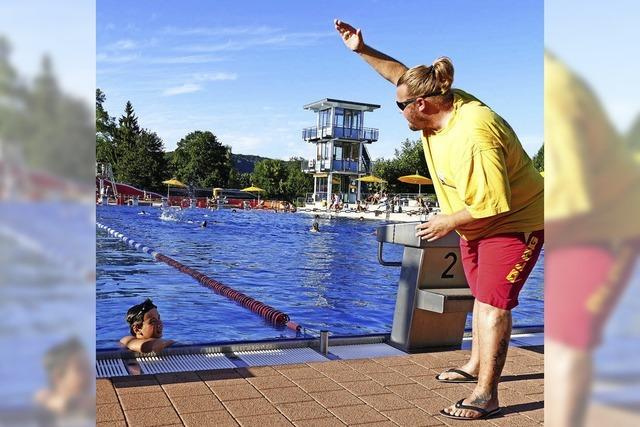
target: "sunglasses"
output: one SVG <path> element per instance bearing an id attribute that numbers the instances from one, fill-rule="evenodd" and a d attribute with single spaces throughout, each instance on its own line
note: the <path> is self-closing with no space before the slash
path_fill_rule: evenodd
<path id="1" fill-rule="evenodd" d="M 396 101 L 396 103 L 398 107 L 401 111 L 404 111 L 406 107 L 418 100 L 420 98 L 426 98 L 434 95 L 422 95 L 424 96 L 420 96 L 403 101 Z"/>

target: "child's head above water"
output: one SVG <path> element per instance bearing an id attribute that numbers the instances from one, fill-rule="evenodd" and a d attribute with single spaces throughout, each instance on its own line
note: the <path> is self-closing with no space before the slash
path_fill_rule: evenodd
<path id="1" fill-rule="evenodd" d="M 157 308 L 150 299 L 147 298 L 143 303 L 135 305 L 129 309 L 126 316 L 126 320 L 130 327 L 130 331 L 131 335 L 137 338 L 147 339 L 150 338 L 162 338 L 163 325 L 158 312 Z"/>

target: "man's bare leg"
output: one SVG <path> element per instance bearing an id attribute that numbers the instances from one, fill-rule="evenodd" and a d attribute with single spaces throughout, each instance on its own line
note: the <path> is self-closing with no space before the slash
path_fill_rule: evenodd
<path id="1" fill-rule="evenodd" d="M 571 348 L 548 339 L 545 342 L 545 359 L 549 358 L 552 363 L 545 363 L 545 420 L 548 425 L 561 427 L 580 426 L 584 425 L 584 418 L 588 403 L 588 398 L 591 391 L 592 371 L 592 357 L 591 352 Z"/>
<path id="2" fill-rule="evenodd" d="M 511 331 L 512 320 L 510 311 L 494 307 L 476 300 L 475 304 L 478 308 L 478 335 L 480 360 L 478 382 L 473 392 L 464 400 L 463 404 L 478 407 L 490 411 L 499 407 L 498 396 L 498 384 L 506 359 Z M 479 412 L 467 409 L 457 408 L 453 405 L 445 409 L 448 414 L 468 418 L 475 418 L 481 416 Z"/>
<path id="3" fill-rule="evenodd" d="M 472 341 L 471 356 L 467 363 L 456 369 L 461 370 L 469 374 L 477 377 L 480 359 L 478 336 L 478 304 L 474 303 L 472 319 Z M 463 379 L 461 375 L 454 372 L 444 372 L 439 375 L 439 379 L 454 380 Z"/>

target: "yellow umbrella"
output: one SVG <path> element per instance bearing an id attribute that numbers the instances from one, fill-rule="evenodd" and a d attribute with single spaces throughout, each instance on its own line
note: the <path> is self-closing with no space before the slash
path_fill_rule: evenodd
<path id="1" fill-rule="evenodd" d="M 416 184 L 420 185 L 419 186 L 419 196 L 421 193 L 421 185 L 424 185 L 433 184 L 432 180 L 419 174 L 416 171 L 416 174 L 399 177 L 398 180 L 405 183 Z"/>
<path id="2" fill-rule="evenodd" d="M 249 187 L 245 188 L 240 191 L 249 192 L 261 192 L 266 191 L 258 187 L 252 186 Z"/>
<path id="3" fill-rule="evenodd" d="M 169 197 L 169 188 L 170 186 L 181 187 L 188 187 L 185 184 L 174 178 L 168 180 L 166 180 L 161 183 L 166 184 L 168 185 L 167 196 L 167 200 Z"/>
<path id="4" fill-rule="evenodd" d="M 544 171 L 541 171 L 540 174 L 541 175 L 544 177 Z"/>
<path id="5" fill-rule="evenodd" d="M 356 179 L 359 181 L 367 183 L 386 183 L 387 181 L 381 178 L 377 177 L 373 175 L 369 175 Z"/>

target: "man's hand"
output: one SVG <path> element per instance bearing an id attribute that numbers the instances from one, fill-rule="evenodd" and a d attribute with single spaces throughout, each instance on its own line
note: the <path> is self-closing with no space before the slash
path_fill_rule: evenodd
<path id="1" fill-rule="evenodd" d="M 355 52 L 359 52 L 364 45 L 364 41 L 360 29 L 356 29 L 352 26 L 348 24 L 336 19 L 334 22 L 336 30 L 338 31 L 344 42 L 347 47 L 351 50 Z"/>
<path id="2" fill-rule="evenodd" d="M 416 225 L 416 237 L 420 237 L 422 240 L 426 240 L 430 242 L 441 238 L 445 236 L 450 232 L 455 229 L 456 225 L 452 215 L 439 214 L 432 217 L 426 222 Z"/>

